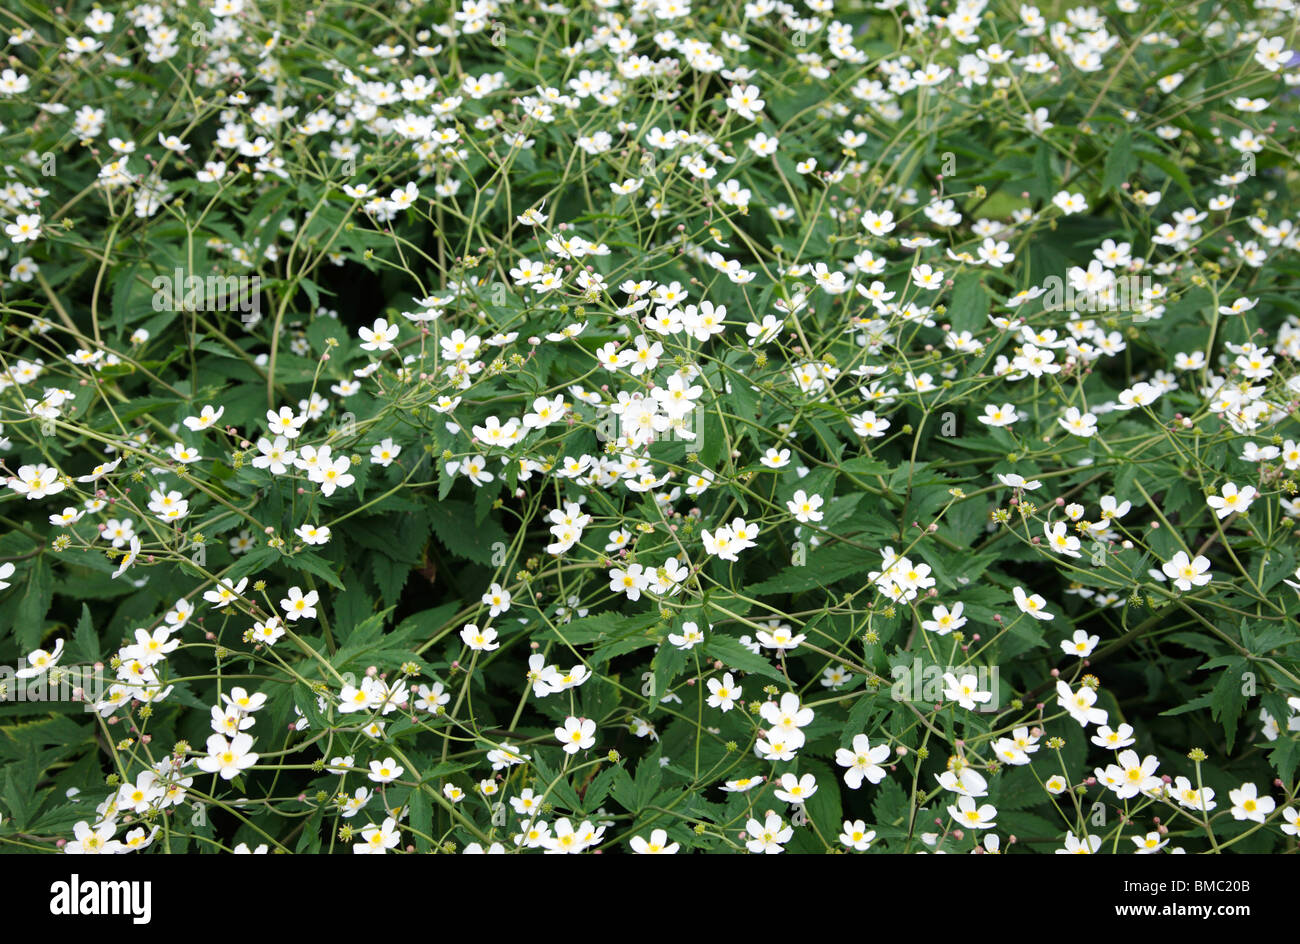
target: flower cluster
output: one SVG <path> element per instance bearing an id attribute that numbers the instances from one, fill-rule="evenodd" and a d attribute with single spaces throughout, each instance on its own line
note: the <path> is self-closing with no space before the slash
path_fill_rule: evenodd
<path id="1" fill-rule="evenodd" d="M 14 160 L 0 171 L 0 505 L 0 662 L 16 663 L 0 697 L 57 698 L 74 662 L 108 671 L 102 690 L 65 693 L 87 711 L 3 719 L 9 758 L 47 758 L 47 776 L 15 760 L 0 834 L 69 851 L 550 852 L 1274 852 L 1296 835 L 1300 725 L 1300 444 L 1300 311 L 1289 298 L 1298 249 L 1295 12 L 1288 0 L 1193 11 L 1158 0 L 1051 9 L 973 0 L 751 0 L 717 12 L 685 0 L 276 5 L 256 0 L 157 1 L 106 9 L 79 2 L 12 24 L 0 87 Z"/>

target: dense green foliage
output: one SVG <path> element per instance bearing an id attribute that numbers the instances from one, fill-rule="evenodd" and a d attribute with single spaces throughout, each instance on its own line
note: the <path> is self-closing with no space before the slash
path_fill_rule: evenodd
<path id="1" fill-rule="evenodd" d="M 167 2 L 66 8 L 15 0 L 0 91 L 4 276 L 0 289 L 0 603 L 0 849 L 64 851 L 503 851 L 1294 852 L 1300 712 L 1296 480 L 1300 465 L 1300 308 L 1297 304 L 1296 17 L 1292 2 L 1043 4 L 804 1 L 508 3 Z"/>

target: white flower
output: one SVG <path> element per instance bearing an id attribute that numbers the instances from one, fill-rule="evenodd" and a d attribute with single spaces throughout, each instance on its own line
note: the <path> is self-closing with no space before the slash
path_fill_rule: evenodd
<path id="1" fill-rule="evenodd" d="M 670 633 L 667 640 L 677 648 L 683 650 L 690 650 L 704 641 L 704 634 L 694 621 L 683 622 L 681 634 Z"/>
<path id="2" fill-rule="evenodd" d="M 1186 552 L 1180 550 L 1169 561 L 1162 564 L 1162 570 L 1180 591 L 1187 592 L 1195 586 L 1199 587 L 1211 582 L 1212 578 L 1209 573 L 1210 561 L 1204 556 L 1198 556 L 1192 561 Z"/>
<path id="3" fill-rule="evenodd" d="M 788 803 L 798 805 L 802 804 L 818 790 L 815 776 L 811 774 L 805 774 L 799 777 L 792 773 L 784 773 L 780 779 L 780 786 L 774 792 L 776 798 Z"/>
<path id="4" fill-rule="evenodd" d="M 460 633 L 461 638 L 470 649 L 478 651 L 491 651 L 499 648 L 500 644 L 495 641 L 498 635 L 496 630 L 492 628 L 479 629 L 477 625 L 471 623 L 464 626 Z"/>
<path id="5" fill-rule="evenodd" d="M 1083 194 L 1071 194 L 1066 191 L 1061 191 L 1054 196 L 1052 202 L 1067 215 L 1086 211 L 1088 207 Z"/>
<path id="6" fill-rule="evenodd" d="M 15 244 L 27 241 L 35 241 L 41 234 L 41 217 L 36 214 L 17 214 L 14 223 L 5 225 L 5 232 Z"/>
<path id="7" fill-rule="evenodd" d="M 635 854 L 677 854 L 681 844 L 674 842 L 669 844 L 667 832 L 663 829 L 653 829 L 648 840 L 640 836 L 634 836 L 629 840 L 629 844 Z"/>
<path id="8" fill-rule="evenodd" d="M 581 719 L 569 716 L 562 727 L 557 727 L 554 731 L 555 736 L 564 746 L 565 753 L 573 754 L 591 747 L 595 742 L 596 722 L 591 719 Z"/>
<path id="9" fill-rule="evenodd" d="M 314 618 L 317 612 L 315 606 L 319 599 L 318 591 L 312 590 L 304 595 L 300 587 L 294 586 L 289 589 L 287 598 L 281 600 L 280 605 L 286 614 L 286 618 L 292 621 L 307 618 Z"/>
<path id="10" fill-rule="evenodd" d="M 1230 812 L 1235 820 L 1249 820 L 1260 823 L 1264 823 L 1268 814 L 1274 811 L 1276 805 L 1274 800 L 1268 796 L 1259 796 L 1257 786 L 1252 783 L 1243 783 L 1239 789 L 1229 791 L 1229 797 L 1233 805 Z"/>
<path id="11" fill-rule="evenodd" d="M 1057 684 L 1058 702 L 1080 725 L 1085 727 L 1089 724 L 1104 725 L 1107 721 L 1108 715 L 1104 709 L 1094 707 L 1097 695 L 1095 690 L 1085 685 L 1080 687 L 1077 693 L 1071 690 L 1070 686 L 1063 680 L 1058 679 Z"/>
<path id="12" fill-rule="evenodd" d="M 887 743 L 871 747 L 867 734 L 858 734 L 853 738 L 852 749 L 841 748 L 836 751 L 836 764 L 846 768 L 844 779 L 850 789 L 859 789 L 864 779 L 873 784 L 878 784 L 886 775 L 886 770 L 880 765 L 889 757 L 890 751 Z"/>
<path id="13" fill-rule="evenodd" d="M 959 828 L 982 829 L 987 829 L 996 825 L 997 809 L 991 804 L 978 805 L 973 797 L 963 795 L 959 797 L 956 805 L 947 807 L 948 814 L 958 823 Z"/>
<path id="14" fill-rule="evenodd" d="M 386 319 L 380 318 L 375 321 L 372 328 L 362 327 L 357 330 L 363 342 L 360 346 L 362 350 L 373 351 L 387 351 L 393 348 L 392 341 L 397 337 L 399 330 L 397 324 L 389 325 Z"/>
<path id="15" fill-rule="evenodd" d="M 752 817 L 746 824 L 745 834 L 750 838 L 746 840 L 746 848 L 752 853 L 778 854 L 784 851 L 783 847 L 793 836 L 793 827 L 786 825 L 777 813 L 770 813 L 762 823 Z"/>
<path id="16" fill-rule="evenodd" d="M 1027 595 L 1025 590 L 1018 586 L 1012 589 L 1015 602 L 1021 612 L 1041 621 L 1049 621 L 1055 619 L 1054 615 L 1045 611 L 1046 601 L 1042 596 L 1036 594 L 1032 595 Z"/>
<path id="17" fill-rule="evenodd" d="M 818 522 L 823 519 L 823 512 L 819 510 L 823 504 L 823 498 L 816 494 L 809 496 L 803 489 L 795 491 L 793 498 L 786 503 L 788 510 L 800 523 Z"/>
<path id="18" fill-rule="evenodd" d="M 510 593 L 494 581 L 489 588 L 487 592 L 482 595 L 481 602 L 490 608 L 490 617 L 496 617 L 505 612 L 510 608 L 512 597 Z"/>
<path id="19" fill-rule="evenodd" d="M 1060 646 L 1067 655 L 1072 655 L 1082 658 L 1089 657 L 1101 639 L 1097 634 L 1089 636 L 1085 630 L 1076 630 L 1071 640 L 1062 640 Z"/>
<path id="20" fill-rule="evenodd" d="M 978 704 L 989 702 L 992 698 L 992 692 L 979 691 L 977 676 L 973 674 L 965 674 L 958 678 L 954 673 L 945 673 L 943 677 L 945 684 L 944 697 L 957 701 L 960 706 L 968 710 L 976 710 Z"/>
<path id="21" fill-rule="evenodd" d="M 35 650 L 26 657 L 29 665 L 16 671 L 15 676 L 23 679 L 35 677 L 47 671 L 57 665 L 63 653 L 64 639 L 59 639 L 51 652 L 41 649 Z"/>
<path id="22" fill-rule="evenodd" d="M 380 761 L 378 760 L 369 762 L 369 770 L 368 779 L 374 782 L 382 784 L 390 783 L 400 777 L 404 770 L 391 756 Z"/>
<path id="23" fill-rule="evenodd" d="M 232 779 L 257 762 L 259 756 L 251 751 L 253 740 L 251 736 L 245 733 L 238 733 L 229 741 L 220 734 L 211 734 L 207 741 L 208 756 L 200 758 L 195 762 L 200 770 L 210 773 L 218 773 L 221 778 L 227 780 Z"/>
<path id="24" fill-rule="evenodd" d="M 1239 490 L 1235 483 L 1229 482 L 1221 486 L 1220 495 L 1209 495 L 1206 500 L 1210 508 L 1214 509 L 1217 517 L 1221 520 L 1234 513 L 1245 513 L 1257 496 L 1256 489 L 1250 485 L 1246 485 Z"/>

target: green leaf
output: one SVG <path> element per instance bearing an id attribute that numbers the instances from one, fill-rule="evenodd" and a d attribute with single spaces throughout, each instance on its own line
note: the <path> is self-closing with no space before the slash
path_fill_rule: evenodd
<path id="1" fill-rule="evenodd" d="M 638 811 L 650 805 L 658 792 L 663 776 L 663 769 L 659 763 L 658 753 L 643 756 L 638 763 L 634 782 L 636 790 L 636 810 Z"/>
<path id="2" fill-rule="evenodd" d="M 657 614 L 641 614 L 627 616 L 614 612 L 606 612 L 583 617 L 541 631 L 535 635 L 539 640 L 556 640 L 576 646 L 589 644 L 597 641 L 606 642 L 622 638 L 653 625 L 658 622 Z"/>
<path id="3" fill-rule="evenodd" d="M 347 636 L 345 642 L 332 659 L 332 664 L 337 668 L 342 668 L 368 651 L 385 643 L 382 632 L 384 623 L 394 607 L 390 606 L 386 609 L 370 616 L 355 626 Z"/>
<path id="4" fill-rule="evenodd" d="M 40 554 L 33 560 L 26 576 L 26 580 L 14 614 L 14 626 L 20 649 L 24 654 L 38 647 L 53 595 L 53 580 L 49 563 L 45 554 Z"/>
<path id="5" fill-rule="evenodd" d="M 1103 194 L 1119 188 L 1137 168 L 1137 162 L 1133 154 L 1131 135 L 1126 129 L 1112 145 L 1106 157 L 1101 188 Z"/>
<path id="6" fill-rule="evenodd" d="M 637 813 L 637 795 L 634 781 L 624 766 L 620 764 L 614 771 L 612 778 L 611 795 L 623 808 L 630 812 Z"/>
<path id="7" fill-rule="evenodd" d="M 805 802 L 808 818 L 817 828 L 822 838 L 833 848 L 838 845 L 837 839 L 842 828 L 843 818 L 839 777 L 824 763 L 800 758 L 798 774 L 812 774 L 816 779 L 819 789 Z"/>
<path id="8" fill-rule="evenodd" d="M 654 673 L 655 695 L 651 700 L 655 702 L 669 692 L 673 681 L 687 666 L 690 654 L 664 641 L 660 646 L 652 660 L 651 666 Z"/>
<path id="9" fill-rule="evenodd" d="M 784 677 L 768 660 L 746 648 L 736 639 L 714 631 L 704 643 L 704 652 L 710 658 L 720 660 L 728 668 L 755 675 L 761 675 L 783 683 Z"/>
<path id="10" fill-rule="evenodd" d="M 318 854 L 321 850 L 323 839 L 320 825 L 323 818 L 323 809 L 317 809 L 310 815 L 294 849 L 296 854 Z"/>
<path id="11" fill-rule="evenodd" d="M 549 766 L 543 758 L 539 756 L 537 752 L 533 752 L 533 765 L 543 783 L 551 786 L 547 798 L 555 805 L 571 811 L 578 811 L 582 809 L 582 803 L 569 781 L 568 776 L 560 776 L 558 772 Z"/>
<path id="12" fill-rule="evenodd" d="M 601 770 L 587 787 L 583 794 L 583 809 L 588 814 L 593 814 L 604 802 L 609 795 L 618 774 L 623 771 L 620 765 L 610 765 Z"/>
<path id="13" fill-rule="evenodd" d="M 345 586 L 327 562 L 315 553 L 305 551 L 301 551 L 294 556 L 285 558 L 285 563 L 300 570 L 307 572 L 324 580 L 330 585 L 339 590 L 344 590 Z"/>
<path id="14" fill-rule="evenodd" d="M 857 477 L 884 476 L 891 475 L 893 470 L 886 462 L 866 456 L 861 456 L 846 461 L 840 464 L 839 469 L 841 473 L 850 473 Z"/>
<path id="15" fill-rule="evenodd" d="M 1243 658 L 1233 657 L 1227 660 L 1211 693 L 1210 705 L 1213 718 L 1223 724 L 1228 751 L 1232 750 L 1240 717 L 1244 713 L 1247 697 L 1243 690 L 1245 686 L 1243 680 L 1249 670 L 1247 661 Z"/>
<path id="16" fill-rule="evenodd" d="M 872 814 L 877 824 L 884 826 L 906 826 L 909 810 L 907 796 L 899 782 L 893 778 L 887 777 L 878 786 L 872 806 Z"/>
<path id="17" fill-rule="evenodd" d="M 509 537 L 499 524 L 489 518 L 477 522 L 473 506 L 465 502 L 448 499 L 429 506 L 429 522 L 434 533 L 447 550 L 456 556 L 481 564 L 493 564 L 494 552 L 509 547 Z"/>
<path id="18" fill-rule="evenodd" d="M 826 586 L 851 575 L 864 574 L 879 562 L 879 554 L 847 545 L 841 544 L 828 548 L 815 550 L 808 555 L 803 565 L 791 566 L 782 573 L 749 586 L 748 591 L 752 596 L 782 593 L 790 593 Z"/>
<path id="19" fill-rule="evenodd" d="M 6 772 L 3 794 L 3 798 L 11 814 L 12 821 L 8 825 L 20 830 L 26 826 L 29 821 L 32 811 L 32 798 L 27 791 L 31 788 L 29 782 L 20 786 L 18 781 L 22 776 L 17 767 L 10 767 Z"/>
<path id="20" fill-rule="evenodd" d="M 1284 783 L 1290 783 L 1296 770 L 1297 762 L 1300 758 L 1300 740 L 1294 737 L 1279 737 L 1269 752 L 1268 758 L 1269 762 L 1276 770 Z"/>
<path id="21" fill-rule="evenodd" d="M 370 557 L 375 579 L 380 591 L 380 596 L 385 604 L 392 604 L 396 603 L 412 569 L 409 563 L 398 562 L 381 554 L 375 554 Z"/>
<path id="22" fill-rule="evenodd" d="M 93 623 L 88 605 L 83 602 L 80 616 L 74 632 L 73 641 L 78 656 L 82 661 L 92 664 L 100 660 L 100 644 L 98 635 L 94 629 Z"/>
<path id="23" fill-rule="evenodd" d="M 979 272 L 967 272 L 959 276 L 955 282 L 948 316 L 955 331 L 968 330 L 974 331 L 984 327 L 990 308 L 989 296 L 981 282 Z"/>
<path id="24" fill-rule="evenodd" d="M 426 835 L 432 835 L 432 822 L 433 818 L 432 803 L 426 791 L 422 789 L 416 789 L 411 792 L 408 801 L 410 812 L 410 823 L 413 828 Z M 416 833 L 415 843 L 418 850 L 422 852 L 428 851 L 431 847 L 430 842 Z"/>
<path id="25" fill-rule="evenodd" d="M 1165 172 L 1184 192 L 1190 199 L 1195 199 L 1190 181 L 1183 169 L 1165 155 L 1153 150 L 1142 148 L 1134 148 L 1135 152 L 1142 160 L 1152 164 Z"/>

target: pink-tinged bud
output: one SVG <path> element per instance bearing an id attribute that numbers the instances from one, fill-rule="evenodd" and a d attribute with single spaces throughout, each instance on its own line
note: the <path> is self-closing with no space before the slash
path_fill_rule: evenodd
<path id="1" fill-rule="evenodd" d="M 1050 673 L 1053 678 L 1060 678 L 1060 672 L 1059 668 L 1053 668 Z"/>

